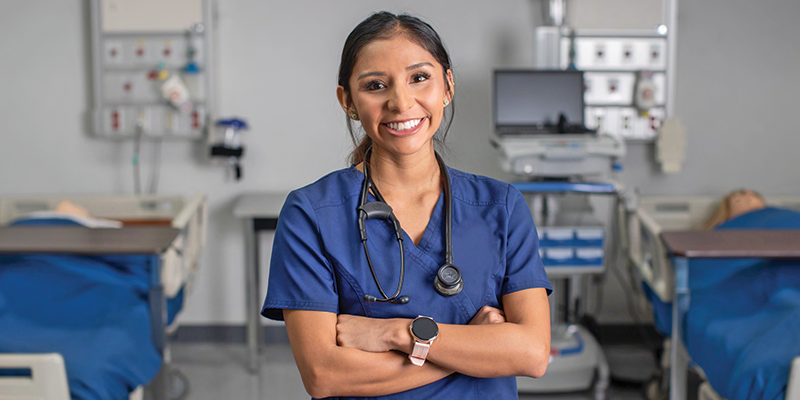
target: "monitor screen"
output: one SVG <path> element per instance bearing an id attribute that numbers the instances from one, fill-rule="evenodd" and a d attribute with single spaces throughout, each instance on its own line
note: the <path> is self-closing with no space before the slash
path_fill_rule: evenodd
<path id="1" fill-rule="evenodd" d="M 569 126 L 584 126 L 584 105 L 583 96 L 584 90 L 583 75 L 582 71 L 524 70 L 495 70 L 494 100 L 495 125 L 499 133 L 508 130 L 554 126 L 559 125 L 559 119 L 563 115 Z"/>

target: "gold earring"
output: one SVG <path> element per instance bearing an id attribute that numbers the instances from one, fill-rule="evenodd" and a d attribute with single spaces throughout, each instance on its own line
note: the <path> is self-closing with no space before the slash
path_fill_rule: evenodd
<path id="1" fill-rule="evenodd" d="M 449 104 L 449 102 L 446 98 L 444 101 L 444 106 L 450 105 Z"/>
<path id="2" fill-rule="evenodd" d="M 352 119 L 356 121 L 360 120 L 359 119 L 357 114 L 355 113 L 354 112 L 351 116 Z"/>

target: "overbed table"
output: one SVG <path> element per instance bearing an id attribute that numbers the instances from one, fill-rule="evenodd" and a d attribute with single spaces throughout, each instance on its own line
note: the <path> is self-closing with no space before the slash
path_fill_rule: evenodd
<path id="1" fill-rule="evenodd" d="M 267 231 L 274 231 L 277 226 L 278 216 L 288 194 L 284 192 L 267 192 L 263 193 L 251 193 L 240 196 L 233 208 L 234 216 L 244 220 L 246 272 L 246 319 L 247 323 L 246 332 L 246 339 L 249 352 L 249 370 L 254 373 L 258 370 L 258 356 L 260 349 L 260 314 L 263 299 L 260 298 L 261 281 L 260 276 L 260 254 L 258 240 L 260 232 Z"/>
<path id="2" fill-rule="evenodd" d="M 683 330 L 683 316 L 688 309 L 690 304 L 689 273 L 689 259 L 694 258 L 800 258 L 800 230 L 717 230 L 713 231 L 684 231 L 662 232 L 661 237 L 668 251 L 673 257 L 673 271 L 675 278 L 673 305 L 670 364 L 670 400 L 686 400 L 688 358 L 680 335 Z"/>
<path id="3" fill-rule="evenodd" d="M 159 354 L 164 355 L 166 340 L 165 332 L 167 315 L 166 310 L 166 302 L 161 281 L 161 256 L 172 244 L 181 230 L 166 226 L 138 226 L 115 229 L 91 228 L 67 226 L 20 226 L 0 228 L 0 254 L 43 253 L 56 254 L 103 255 L 117 254 L 134 255 L 148 255 L 151 269 L 150 276 L 149 309 L 150 308 L 154 344 Z M 167 368 L 162 368 L 157 377 L 149 386 L 156 400 L 167 400 Z"/>

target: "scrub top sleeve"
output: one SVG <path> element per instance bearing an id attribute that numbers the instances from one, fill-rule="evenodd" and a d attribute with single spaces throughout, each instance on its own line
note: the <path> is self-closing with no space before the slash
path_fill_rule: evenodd
<path id="1" fill-rule="evenodd" d="M 528 204 L 523 195 L 513 186 L 509 185 L 507 203 L 508 216 L 506 266 L 502 295 L 517 291 L 532 288 L 546 288 L 548 296 L 552 291 L 552 287 L 547 277 L 539 252 L 539 243 L 538 236 Z"/>
<path id="2" fill-rule="evenodd" d="M 294 191 L 288 197 L 280 213 L 273 243 L 267 294 L 262 313 L 268 319 L 283 320 L 283 309 L 323 311 L 338 313 L 338 296 L 336 291 L 333 268 L 325 255 L 315 212 L 308 199 L 302 192 Z"/>

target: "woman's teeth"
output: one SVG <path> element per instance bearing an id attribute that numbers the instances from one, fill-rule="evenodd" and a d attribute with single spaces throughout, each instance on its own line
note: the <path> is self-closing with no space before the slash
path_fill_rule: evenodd
<path id="1" fill-rule="evenodd" d="M 387 123 L 386 125 L 391 129 L 397 131 L 401 131 L 413 128 L 417 126 L 422 120 L 423 119 L 420 119 L 416 120 L 412 120 L 400 123 Z"/>

